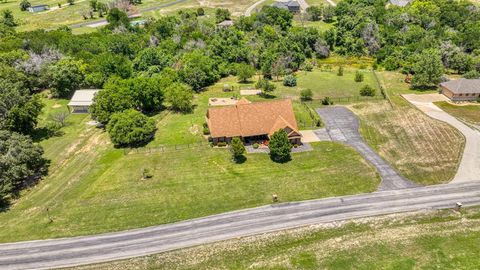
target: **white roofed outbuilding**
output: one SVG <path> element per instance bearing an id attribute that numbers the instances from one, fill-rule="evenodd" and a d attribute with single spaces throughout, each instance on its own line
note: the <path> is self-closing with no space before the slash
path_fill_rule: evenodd
<path id="1" fill-rule="evenodd" d="M 93 100 L 96 94 L 100 91 L 102 90 L 98 89 L 83 89 L 81 90 L 77 90 L 72 97 L 68 105 L 70 108 L 72 113 L 88 113 L 88 111 L 89 107 L 93 104 Z"/>

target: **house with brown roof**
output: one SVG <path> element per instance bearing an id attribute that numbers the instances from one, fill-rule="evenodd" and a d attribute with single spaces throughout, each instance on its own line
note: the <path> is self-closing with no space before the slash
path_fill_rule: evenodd
<path id="1" fill-rule="evenodd" d="M 480 79 L 467 79 L 463 78 L 461 79 L 453 80 L 441 83 L 440 85 L 442 93 L 453 101 L 472 101 L 477 100 L 480 96 Z"/>
<path id="2" fill-rule="evenodd" d="M 282 129 L 287 132 L 289 139 L 292 144 L 301 144 L 301 135 L 298 130 L 296 119 L 293 110 L 292 101 L 289 99 L 260 102 L 253 103 L 242 97 L 235 105 L 222 107 L 209 108 L 206 117 L 206 121 L 210 131 L 210 137 L 214 144 L 221 142 L 230 142 L 232 138 L 239 137 L 246 142 L 268 140 L 273 133 Z"/>

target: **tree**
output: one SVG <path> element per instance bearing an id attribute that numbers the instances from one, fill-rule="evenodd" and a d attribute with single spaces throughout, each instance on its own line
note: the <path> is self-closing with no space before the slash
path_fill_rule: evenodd
<path id="1" fill-rule="evenodd" d="M 360 95 L 363 96 L 368 96 L 372 97 L 375 96 L 376 92 L 376 90 L 374 88 L 367 84 L 368 85 L 364 85 L 360 90 Z"/>
<path id="2" fill-rule="evenodd" d="M 313 21 L 317 21 L 321 20 L 322 15 L 323 11 L 323 5 L 319 5 L 321 6 L 311 6 L 306 9 L 306 11 L 308 15 L 309 20 Z"/>
<path id="3" fill-rule="evenodd" d="M 285 130 L 281 129 L 281 130 L 274 132 L 270 139 L 269 143 L 270 155 L 271 159 L 276 162 L 283 162 L 287 161 L 291 159 L 290 155 L 292 146 L 288 138 L 288 135 Z"/>
<path id="4" fill-rule="evenodd" d="M 226 20 L 230 20 L 231 15 L 229 10 L 227 9 L 222 9 L 218 8 L 217 10 L 216 8 L 215 15 L 216 23 L 218 23 L 222 22 Z"/>
<path id="5" fill-rule="evenodd" d="M 245 147 L 244 147 L 243 143 L 239 137 L 234 137 L 231 142 L 230 146 L 230 150 L 232 154 L 233 159 L 235 162 L 239 162 L 243 160 L 244 160 Z"/>
<path id="6" fill-rule="evenodd" d="M 25 134 L 31 133 L 35 127 L 37 123 L 38 118 L 44 105 L 38 95 L 34 95 L 25 103 L 18 103 L 9 110 L 6 117 L 5 122 L 5 127 L 9 130 Z"/>
<path id="7" fill-rule="evenodd" d="M 74 5 L 75 4 L 75 0 L 67 0 L 68 4 L 70 5 Z"/>
<path id="8" fill-rule="evenodd" d="M 199 91 L 206 86 L 210 85 L 215 82 L 220 78 L 217 67 L 216 63 L 209 57 L 200 51 L 196 50 L 185 54 L 182 58 L 182 66 L 180 70 L 180 76 L 184 82 L 191 86 L 195 91 Z"/>
<path id="9" fill-rule="evenodd" d="M 256 71 L 254 67 L 248 64 L 243 63 L 237 65 L 237 75 L 241 83 L 242 82 L 246 82 L 252 77 L 255 75 Z"/>
<path id="10" fill-rule="evenodd" d="M 287 29 L 291 27 L 293 19 L 293 14 L 288 10 L 266 5 L 266 6 L 262 7 L 261 11 L 256 18 L 261 22 L 266 25 L 271 25 L 275 26 L 275 25 L 279 26 L 282 31 L 286 31 Z"/>
<path id="11" fill-rule="evenodd" d="M 324 21 L 328 23 L 332 22 L 335 15 L 335 7 L 328 5 L 323 10 L 323 17 Z"/>
<path id="12" fill-rule="evenodd" d="M 26 11 L 30 6 L 31 8 L 31 3 L 27 0 L 22 0 L 20 3 L 20 10 L 22 11 Z"/>
<path id="13" fill-rule="evenodd" d="M 102 91 L 98 92 L 94 98 L 93 103 L 90 107 L 90 110 L 92 117 L 101 123 L 106 124 L 110 121 L 110 117 L 115 113 L 124 111 L 135 107 L 136 103 L 133 97 L 129 88 L 114 81 L 111 81 L 107 83 Z M 122 87 L 117 87 L 120 85 Z"/>
<path id="14" fill-rule="evenodd" d="M 412 87 L 422 88 L 431 87 L 436 85 L 439 83 L 444 72 L 444 68 L 441 59 L 440 55 L 434 50 L 426 50 L 419 54 L 417 60 L 414 64 L 413 71 L 414 71 L 414 75 L 412 79 Z"/>
<path id="15" fill-rule="evenodd" d="M 199 15 L 200 17 L 205 15 L 205 10 L 204 9 L 200 7 L 199 9 L 198 7 L 196 13 L 198 17 Z"/>
<path id="16" fill-rule="evenodd" d="M 312 100 L 313 94 L 312 90 L 308 88 L 307 89 L 303 89 L 300 93 L 301 100 L 303 101 L 307 101 Z"/>
<path id="17" fill-rule="evenodd" d="M 29 137 L 13 132 L 4 130 L 0 130 L 0 202 L 6 203 L 11 199 L 15 197 L 21 189 L 36 182 L 39 178 L 47 172 L 48 162 L 42 157 L 43 151 L 41 147 L 33 143 Z"/>
<path id="18" fill-rule="evenodd" d="M 55 64 L 48 67 L 46 76 L 49 83 L 49 87 L 51 88 L 51 92 L 54 97 L 67 97 L 82 84 L 84 79 L 83 66 L 83 61 L 73 60 L 75 59 L 68 57 L 62 59 Z"/>
<path id="19" fill-rule="evenodd" d="M 121 26 L 127 29 L 130 29 L 130 24 L 128 16 L 125 12 L 117 8 L 113 8 L 108 12 L 107 19 L 108 24 L 109 22 L 108 28 L 110 29 L 114 29 Z"/>
<path id="20" fill-rule="evenodd" d="M 165 89 L 166 100 L 170 105 L 172 109 L 182 112 L 190 112 L 193 107 L 192 100 L 193 102 L 193 92 L 189 86 L 184 84 L 178 83 L 174 83 Z"/>
<path id="21" fill-rule="evenodd" d="M 98 0 L 90 0 L 89 3 L 90 6 L 93 11 L 96 12 L 98 7 Z"/>
<path id="22" fill-rule="evenodd" d="M 7 26 L 8 27 L 13 27 L 17 26 L 17 22 L 16 24 L 12 11 L 8 9 L 4 10 L 3 9 L 2 16 L 2 21 L 3 25 Z"/>
<path id="23" fill-rule="evenodd" d="M 267 95 L 274 91 L 276 87 L 274 86 L 276 85 L 272 84 L 269 80 L 263 78 L 258 81 L 255 86 L 256 86 L 257 89 L 261 89 L 263 95 Z"/>
<path id="24" fill-rule="evenodd" d="M 156 128 L 154 119 L 148 117 L 133 109 L 130 109 L 125 111 L 113 114 L 106 128 L 113 144 L 118 147 L 127 146 L 138 146 L 146 144 L 153 138 Z"/>
<path id="25" fill-rule="evenodd" d="M 297 85 L 297 80 L 295 76 L 293 75 L 289 75 L 285 76 L 285 77 L 283 81 L 283 85 L 289 87 L 293 87 Z"/>
<path id="26" fill-rule="evenodd" d="M 480 79 L 480 72 L 479 72 L 475 70 L 472 70 L 468 72 L 463 75 L 464 78 L 469 79 Z"/>

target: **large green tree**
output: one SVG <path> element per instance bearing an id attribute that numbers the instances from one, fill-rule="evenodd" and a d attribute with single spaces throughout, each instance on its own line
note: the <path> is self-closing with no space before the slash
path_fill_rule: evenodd
<path id="1" fill-rule="evenodd" d="M 180 83 L 174 83 L 165 89 L 166 100 L 169 104 L 171 109 L 176 110 L 182 112 L 190 112 L 193 108 L 193 92 L 191 88 L 187 85 Z"/>
<path id="2" fill-rule="evenodd" d="M 444 67 L 439 54 L 436 50 L 426 50 L 419 54 L 413 68 L 414 74 L 412 81 L 412 87 L 423 88 L 430 87 L 434 86 L 440 82 L 441 78 L 444 73 Z"/>
<path id="3" fill-rule="evenodd" d="M 0 202 L 5 203 L 12 198 L 16 196 L 21 189 L 36 182 L 40 177 L 46 173 L 48 162 L 42 157 L 43 153 L 42 148 L 34 144 L 29 137 L 13 132 L 4 130 L 0 130 Z"/>
<path id="4" fill-rule="evenodd" d="M 148 142 L 153 138 L 156 128 L 154 120 L 133 109 L 131 109 L 113 114 L 106 128 L 109 135 L 114 145 L 118 147 L 127 146 L 137 146 L 142 145 Z"/>
<path id="5" fill-rule="evenodd" d="M 82 62 L 69 57 L 67 57 L 62 59 L 53 65 L 48 67 L 46 77 L 49 85 L 51 89 L 51 92 L 54 97 L 60 97 L 65 98 L 70 96 L 72 92 L 79 88 L 82 84 L 84 80 L 83 64 Z"/>
<path id="6" fill-rule="evenodd" d="M 269 143 L 270 155 L 271 159 L 276 162 L 282 162 L 289 161 L 291 158 L 291 150 L 292 146 L 288 138 L 288 134 L 284 131 L 286 130 L 281 129 L 281 130 L 274 132 L 270 139 Z"/>
<path id="7" fill-rule="evenodd" d="M 192 87 L 195 91 L 199 91 L 203 88 L 217 81 L 221 77 L 218 73 L 218 68 L 215 62 L 212 58 L 207 56 L 204 51 L 196 50 L 185 54 L 182 58 L 181 64 L 180 75 L 183 81 Z"/>

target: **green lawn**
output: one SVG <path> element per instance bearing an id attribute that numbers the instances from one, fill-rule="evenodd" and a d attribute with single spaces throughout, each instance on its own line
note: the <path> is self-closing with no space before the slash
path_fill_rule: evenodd
<path id="1" fill-rule="evenodd" d="M 232 240 L 155 255 L 127 260 L 74 268 L 77 269 L 214 269 L 355 269 L 479 269 L 480 247 L 479 243 L 480 235 L 480 208 L 470 208 L 459 214 L 451 210 L 433 211 L 427 213 L 390 216 L 337 225 L 310 227 Z"/>
<path id="2" fill-rule="evenodd" d="M 284 87 L 281 81 L 276 82 L 277 89 L 274 94 L 281 97 L 298 98 L 300 95 L 301 90 L 308 88 L 312 90 L 314 99 L 318 99 L 326 97 L 335 98 L 359 96 L 359 92 L 362 86 L 367 84 L 377 89 L 377 95 L 380 95 L 379 89 L 372 72 L 365 70 L 360 70 L 364 76 L 364 82 L 355 82 L 354 80 L 356 69 L 346 67 L 343 76 L 337 76 L 337 68 L 334 68 L 330 71 L 323 71 L 317 68 L 311 72 L 301 71 L 296 74 L 297 78 L 297 87 Z"/>
<path id="3" fill-rule="evenodd" d="M 462 120 L 476 125 L 480 125 L 480 104 L 478 105 L 457 105 L 446 102 L 436 102 L 435 105 L 439 106 L 441 109 L 454 116 Z"/>
<path id="4" fill-rule="evenodd" d="M 352 149 L 344 145 L 326 142 L 314 144 L 314 151 L 293 155 L 293 160 L 284 164 L 273 163 L 265 154 L 247 155 L 247 161 L 242 164 L 233 164 L 228 149 L 214 149 L 205 145 L 199 148 L 165 152 L 155 151 L 151 153 L 149 149 L 162 145 L 170 146 L 196 142 L 206 142 L 201 133 L 209 97 L 228 97 L 238 94 L 238 84 L 234 77 L 226 78 L 195 97 L 196 108 L 192 114 L 180 114 L 164 112 L 157 116 L 158 129 L 155 140 L 138 153 L 113 148 L 106 133 L 99 129 L 87 124 L 90 120 L 89 115 L 69 115 L 67 127 L 62 128 L 62 134 L 41 141 L 46 157 L 52 160 L 49 175 L 36 186 L 23 192 L 19 200 L 12 205 L 11 209 L 0 214 L 1 231 L 0 242 L 91 234 L 154 225 L 271 203 L 271 194 L 277 193 L 281 201 L 294 201 L 375 191 L 380 181 L 375 170 L 369 165 Z M 44 126 L 48 121 L 48 115 L 59 110 L 66 110 L 66 100 L 45 100 L 46 105 L 39 125 Z M 299 119 L 308 118 L 304 106 L 294 102 L 295 113 Z M 153 179 L 141 180 L 143 169 L 150 169 L 154 175 Z M 226 93 L 221 90 L 225 82 L 237 87 L 234 92 Z M 54 221 L 49 223 L 47 208 Z M 263 98 L 253 97 L 257 102 Z"/>

